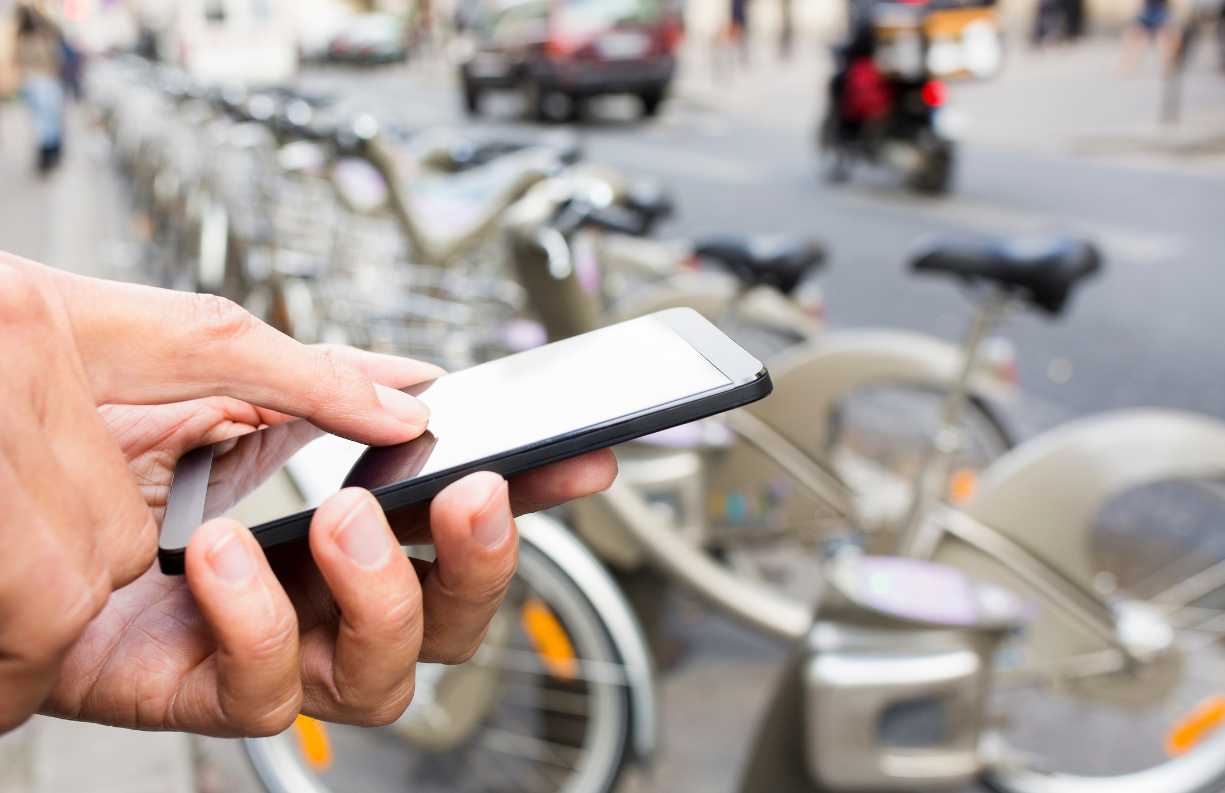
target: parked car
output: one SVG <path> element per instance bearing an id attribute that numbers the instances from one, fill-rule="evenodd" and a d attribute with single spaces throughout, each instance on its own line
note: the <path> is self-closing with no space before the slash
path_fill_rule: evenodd
<path id="1" fill-rule="evenodd" d="M 467 47 L 461 58 L 460 75 L 465 109 L 473 115 L 480 111 L 482 97 L 487 91 L 506 89 L 522 91 L 530 113 L 543 120 L 576 113 L 585 99 L 606 94 L 634 94 L 640 98 L 646 116 L 656 115 L 666 95 L 676 69 L 676 50 L 683 32 L 680 15 L 664 0 L 486 0 L 469 21 Z"/>
<path id="2" fill-rule="evenodd" d="M 266 84 L 283 82 L 292 78 L 298 69 L 298 51 L 294 28 L 294 8 L 291 0 L 182 0 L 167 8 L 156 39 L 157 52 L 166 61 L 180 65 L 196 80 L 205 83 Z"/>
<path id="3" fill-rule="evenodd" d="M 365 64 L 400 62 L 408 58 L 407 22 L 400 16 L 384 13 L 369 13 L 354 16 L 331 41 L 328 48 L 328 57 L 331 61 Z"/>

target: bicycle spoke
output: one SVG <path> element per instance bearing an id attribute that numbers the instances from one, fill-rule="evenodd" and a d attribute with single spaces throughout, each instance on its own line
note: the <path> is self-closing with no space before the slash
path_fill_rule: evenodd
<path id="1" fill-rule="evenodd" d="M 587 702 L 589 698 L 586 694 L 563 691 L 507 681 L 503 688 L 503 702 L 514 706 L 531 708 L 538 711 L 585 718 L 588 714 Z"/>
<path id="2" fill-rule="evenodd" d="M 1225 616 L 1225 610 L 1195 606 L 1181 606 L 1170 611 L 1165 615 L 1176 629 L 1183 630 L 1193 630 L 1214 623 Z"/>
<path id="3" fill-rule="evenodd" d="M 504 729 L 491 728 L 483 732 L 479 744 L 484 750 L 532 760 L 538 763 L 555 767 L 567 771 L 575 771 L 583 753 L 581 749 L 560 744 L 531 735 Z M 571 756 L 578 754 L 577 759 Z"/>
<path id="4" fill-rule="evenodd" d="M 535 652 L 484 647 L 467 663 L 509 672 L 552 677 L 551 673 L 542 667 Z M 624 666 L 615 663 L 585 659 L 579 659 L 579 670 L 570 679 L 577 681 L 609 685 L 628 685 Z"/>
<path id="5" fill-rule="evenodd" d="M 1173 606 L 1186 606 L 1225 589 L 1225 560 L 1220 560 L 1211 566 L 1171 586 L 1148 599 L 1156 603 Z"/>

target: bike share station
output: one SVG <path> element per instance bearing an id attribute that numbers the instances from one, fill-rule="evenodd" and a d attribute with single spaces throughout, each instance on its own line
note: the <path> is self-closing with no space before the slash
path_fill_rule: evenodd
<path id="1" fill-rule="evenodd" d="M 677 306 L 690 306 L 766 362 L 776 390 L 767 400 L 617 447 L 622 474 L 608 491 L 564 508 L 520 518 L 522 565 L 478 655 L 461 666 L 422 665 L 415 704 L 391 726 L 367 731 L 303 718 L 282 735 L 243 742 L 262 786 L 272 793 L 340 793 L 372 768 L 393 768 L 396 784 L 427 792 L 489 787 L 521 766 L 530 790 L 610 793 L 633 760 L 647 761 L 659 748 L 658 659 L 668 639 L 662 594 L 675 585 L 792 651 L 769 705 L 736 727 L 752 747 L 738 787 L 747 793 L 959 790 L 976 783 L 1004 793 L 1219 793 L 1225 782 L 1225 716 L 1210 707 L 1222 684 L 1196 665 L 1214 649 L 1186 637 L 1204 598 L 1225 591 L 1225 561 L 1211 560 L 1157 596 L 1106 587 L 1090 552 L 1093 517 L 1118 493 L 1170 480 L 1225 481 L 1225 424 L 1175 411 L 1126 411 L 1084 419 L 1017 444 L 997 411 L 1018 389 L 1011 350 L 991 337 L 1006 317 L 1021 312 L 1055 320 L 1102 267 L 1097 247 L 1077 237 L 927 240 L 907 262 L 915 277 L 938 278 L 968 293 L 973 315 L 960 344 L 901 329 L 826 329 L 817 279 L 826 251 L 816 240 L 724 234 L 689 240 L 654 240 L 648 232 L 671 208 L 664 194 L 584 161 L 572 145 L 526 137 L 517 140 L 398 134 L 367 117 L 334 117 L 325 100 L 291 93 L 212 94 L 136 63 L 99 70 L 94 95 L 123 171 L 153 229 L 151 268 L 162 281 L 221 291 L 303 341 L 334 341 L 435 360 L 452 370 Z M 886 59 L 918 58 L 921 70 L 984 76 L 999 64 L 985 43 L 994 7 L 876 3 Z M 1065 728 L 1083 716 L 1089 730 L 1141 731 L 1143 709 L 1184 687 L 1190 692 L 1161 726 L 1174 725 L 1128 767 L 1086 768 Z M 328 493 L 318 474 L 347 462 L 336 450 L 321 449 L 268 482 L 260 494 L 293 510 Z M 1036 718 L 1062 718 L 1060 734 L 1040 723 L 1017 740 L 998 719 L 1009 686 L 1034 684 L 1057 703 Z M 320 234 L 318 217 L 336 217 L 337 235 Z M 1004 715 L 1024 718 L 1031 691 Z M 435 224 L 439 205 L 463 223 Z M 1093 749 L 1108 762 L 1120 753 L 1107 745 Z"/>

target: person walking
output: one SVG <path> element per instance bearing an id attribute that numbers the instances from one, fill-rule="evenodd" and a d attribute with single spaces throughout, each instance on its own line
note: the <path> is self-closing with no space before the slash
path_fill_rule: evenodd
<path id="1" fill-rule="evenodd" d="M 1146 43 L 1152 42 L 1157 49 L 1162 60 L 1163 69 L 1169 69 L 1177 52 L 1179 31 L 1172 23 L 1169 0 L 1142 0 L 1141 10 L 1131 25 L 1124 34 L 1122 60 L 1123 73 L 1131 73 L 1136 67 Z"/>
<path id="2" fill-rule="evenodd" d="M 63 149 L 64 91 L 61 79 L 62 72 L 60 36 L 54 25 L 38 12 L 25 5 L 17 9 L 17 25 L 13 64 L 18 82 L 20 95 L 31 111 L 37 144 L 37 168 L 42 173 L 50 172 L 58 163 Z"/>

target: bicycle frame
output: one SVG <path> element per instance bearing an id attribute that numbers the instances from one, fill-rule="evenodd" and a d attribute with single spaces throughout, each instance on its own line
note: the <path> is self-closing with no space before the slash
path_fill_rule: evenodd
<path id="1" fill-rule="evenodd" d="M 1097 513 L 1111 497 L 1149 484 L 1179 480 L 1225 481 L 1225 423 L 1176 411 L 1120 411 L 1073 422 L 1018 447 L 984 472 L 978 492 L 958 511 L 935 512 L 925 530 L 929 533 L 918 553 L 937 562 L 956 565 L 980 579 L 994 581 L 1038 602 L 1042 615 L 1027 635 L 1027 659 L 1050 658 L 1089 661 L 1125 670 L 1135 665 L 1175 661 L 1179 649 L 1166 629 L 1194 601 L 1225 589 L 1225 563 L 1218 563 L 1189 579 L 1173 578 L 1158 597 L 1156 613 L 1136 603 L 1107 601 L 1095 588 L 1088 532 Z M 1174 681 L 1168 674 L 1124 682 L 1126 701 L 1142 701 L 1164 695 Z M 1041 669 L 1035 671 L 1074 679 L 1076 669 Z M 1079 486 L 1070 489 L 1065 482 L 1074 477 Z"/>

